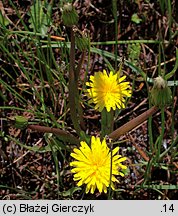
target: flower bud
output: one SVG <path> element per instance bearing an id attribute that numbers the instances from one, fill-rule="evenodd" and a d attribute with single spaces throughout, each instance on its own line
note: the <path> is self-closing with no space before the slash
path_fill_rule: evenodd
<path id="1" fill-rule="evenodd" d="M 77 12 L 71 3 L 67 3 L 65 4 L 64 4 L 62 12 L 62 20 L 64 24 L 65 25 L 69 27 L 72 27 L 73 25 L 77 25 L 79 18 Z"/>
<path id="2" fill-rule="evenodd" d="M 82 51 L 86 50 L 89 46 L 89 42 L 87 37 L 83 36 L 84 37 L 80 37 L 76 36 L 75 39 L 77 48 L 81 51 Z"/>
<path id="3" fill-rule="evenodd" d="M 80 51 L 84 51 L 84 50 L 88 49 L 89 45 L 89 39 L 87 35 L 87 30 L 81 31 L 76 27 L 74 27 L 73 30 L 75 34 L 75 42 L 77 47 Z"/>
<path id="4" fill-rule="evenodd" d="M 160 108 L 162 108 L 170 104 L 172 99 L 172 94 L 170 89 L 167 84 L 166 80 L 164 80 L 161 76 L 157 76 L 159 77 L 155 78 L 153 87 L 151 91 L 151 100 L 152 104 Z"/>
<path id="5" fill-rule="evenodd" d="M 28 123 L 28 119 L 26 117 L 22 116 L 15 116 L 13 121 L 14 125 L 15 128 L 20 129 L 25 129 L 27 127 Z"/>

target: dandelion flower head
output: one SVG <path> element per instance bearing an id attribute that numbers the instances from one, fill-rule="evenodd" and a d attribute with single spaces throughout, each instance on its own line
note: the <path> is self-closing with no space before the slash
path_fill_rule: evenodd
<path id="1" fill-rule="evenodd" d="M 108 112 L 110 112 L 111 108 L 115 111 L 116 107 L 120 108 L 118 109 L 125 108 L 125 101 L 126 101 L 125 97 L 129 97 L 131 96 L 131 92 L 129 82 L 122 82 L 126 79 L 126 75 L 119 78 L 117 73 L 115 74 L 111 71 L 108 76 L 106 70 L 103 70 L 103 72 L 97 72 L 93 75 L 95 76 L 90 76 L 90 82 L 87 82 L 86 85 L 91 88 L 87 89 L 90 98 L 91 98 L 90 102 L 92 102 L 96 104 L 94 109 L 99 109 L 100 113 L 102 111 L 105 106 Z"/>
<path id="2" fill-rule="evenodd" d="M 73 167 L 71 171 L 74 175 L 74 181 L 78 181 L 77 186 L 86 185 L 86 193 L 90 192 L 93 194 L 96 188 L 97 188 L 100 193 L 102 192 L 107 193 L 107 187 L 109 187 L 111 181 L 111 187 L 114 191 L 114 183 L 118 181 L 116 177 L 117 175 L 124 176 L 123 172 L 121 171 L 127 168 L 127 167 L 121 163 L 126 160 L 126 157 L 121 157 L 121 155 L 118 155 L 119 147 L 117 147 L 112 150 L 112 154 L 106 143 L 106 138 L 101 142 L 99 137 L 91 136 L 91 147 L 84 141 L 80 142 L 81 146 L 78 148 L 74 148 L 73 153 L 70 154 L 75 160 L 69 164 Z M 111 155 L 112 156 L 112 167 L 111 165 Z M 111 166 L 113 171 L 111 173 Z"/>

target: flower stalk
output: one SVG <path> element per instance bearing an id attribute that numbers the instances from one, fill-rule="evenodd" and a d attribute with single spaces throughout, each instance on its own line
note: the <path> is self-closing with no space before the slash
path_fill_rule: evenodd
<path id="1" fill-rule="evenodd" d="M 53 128 L 44 126 L 36 125 L 28 125 L 27 129 L 28 128 L 39 132 L 48 133 L 52 133 L 59 136 L 63 141 L 69 142 L 69 143 L 78 145 L 79 143 L 79 139 L 68 132 L 65 131 L 58 128 Z"/>
<path id="2" fill-rule="evenodd" d="M 70 54 L 70 58 L 69 75 L 69 103 L 71 118 L 75 129 L 78 135 L 80 135 L 81 129 L 79 122 L 79 120 L 77 114 L 77 110 L 78 104 L 77 106 L 76 102 L 79 102 L 79 97 L 77 89 L 77 81 L 75 73 L 75 41 L 74 32 L 72 28 L 71 29 L 71 41 Z"/>
<path id="3" fill-rule="evenodd" d="M 152 107 L 148 110 L 141 114 L 135 118 L 131 120 L 114 131 L 108 135 L 111 139 L 115 140 L 117 139 L 124 134 L 130 131 L 142 123 L 151 116 L 157 112 L 159 108 L 155 106 Z"/>
<path id="4" fill-rule="evenodd" d="M 77 106 L 78 112 L 78 113 L 80 125 L 82 129 L 82 130 L 86 130 L 86 127 L 83 115 L 83 109 L 80 102 L 79 101 L 79 92 L 77 87 L 77 93 L 78 99 L 77 97 L 78 104 L 77 102 L 78 108 Z M 86 51 L 82 51 L 80 59 L 78 63 L 78 65 L 74 72 L 75 74 L 75 78 L 77 84 L 78 80 L 79 73 L 81 69 L 86 55 Z"/>
<path id="5" fill-rule="evenodd" d="M 158 107 L 154 106 L 148 110 L 143 113 L 120 127 L 109 134 L 108 133 L 108 137 L 114 140 L 118 139 L 119 137 L 133 129 L 143 122 L 158 111 L 159 109 Z M 69 143 L 78 145 L 79 143 L 79 139 L 68 132 L 65 131 L 58 128 L 53 128 L 44 126 L 36 125 L 30 125 L 29 122 L 27 128 L 32 129 L 30 130 L 35 130 L 39 132 L 48 133 L 52 133 L 60 136 L 62 140 L 69 142 Z M 11 124 L 13 124 L 15 128 L 16 126 L 16 124 L 14 120 L 13 121 L 10 119 Z"/>
<path id="6" fill-rule="evenodd" d="M 68 142 L 72 144 L 74 144 L 78 145 L 79 143 L 79 139 L 70 133 L 65 131 L 58 128 L 53 128 L 45 126 L 43 126 L 35 124 L 31 124 L 29 123 L 27 118 L 23 116 L 13 116 L 15 117 L 10 117 L 8 118 L 9 124 L 14 126 L 15 128 L 23 130 L 27 128 L 33 130 L 44 133 L 51 133 L 59 136 L 61 140 Z"/>
<path id="7" fill-rule="evenodd" d="M 114 112 L 113 110 L 109 110 L 111 111 L 109 112 L 108 113 L 106 109 L 103 109 L 101 113 L 101 136 L 102 138 L 109 134 L 113 131 L 114 121 L 113 122 L 114 116 Z"/>

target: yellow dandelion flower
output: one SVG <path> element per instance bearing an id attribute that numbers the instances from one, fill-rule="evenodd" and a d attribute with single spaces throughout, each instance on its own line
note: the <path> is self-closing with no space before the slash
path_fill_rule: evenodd
<path id="1" fill-rule="evenodd" d="M 97 72 L 93 75 L 95 76 L 90 76 L 90 81 L 92 82 L 87 82 L 86 85 L 91 88 L 87 90 L 89 95 L 91 98 L 90 102 L 92 102 L 96 104 L 95 108 L 100 110 L 99 111 L 101 112 L 105 106 L 108 112 L 110 112 L 111 108 L 115 111 L 116 107 L 120 108 L 118 109 L 125 108 L 125 97 L 130 97 L 131 95 L 131 90 L 128 88 L 130 87 L 129 82 L 122 82 L 125 80 L 126 76 L 118 77 L 118 74 L 113 74 L 112 70 L 109 75 L 106 72 L 106 70 L 103 70 L 103 72 Z"/>
<path id="2" fill-rule="evenodd" d="M 76 160 L 72 162 L 71 161 L 70 166 L 75 167 L 71 171 L 74 175 L 74 181 L 78 181 L 77 185 L 80 186 L 84 184 L 86 185 L 86 193 L 90 192 L 92 195 L 97 187 L 100 193 L 103 192 L 107 193 L 107 188 L 110 184 L 110 178 L 111 180 L 111 187 L 114 191 L 114 182 L 118 182 L 115 176 L 119 175 L 124 176 L 124 174 L 120 171 L 127 168 L 127 167 L 121 163 L 126 160 L 126 157 L 121 157 L 121 155 L 118 155 L 119 147 L 114 148 L 112 151 L 112 176 L 110 176 L 111 166 L 111 154 L 110 150 L 107 145 L 105 139 L 101 142 L 99 137 L 91 136 L 91 147 L 88 146 L 86 142 L 82 141 L 80 142 L 81 146 L 79 148 L 74 148 L 73 153 L 71 153 L 71 157 L 72 157 Z"/>

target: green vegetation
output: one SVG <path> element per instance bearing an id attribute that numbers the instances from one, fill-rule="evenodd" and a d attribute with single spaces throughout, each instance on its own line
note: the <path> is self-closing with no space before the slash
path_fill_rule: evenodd
<path id="1" fill-rule="evenodd" d="M 178 79 L 177 71 L 178 63 L 178 52 L 176 45 L 177 27 L 175 2 L 170 0 L 154 1 L 123 1 L 112 0 L 104 4 L 93 1 L 88 5 L 84 5 L 83 1 L 76 1 L 73 6 L 75 21 L 71 23 L 68 16 L 66 27 L 63 6 L 72 1 L 49 1 L 45 0 L 27 1 L 25 6 L 12 0 L 8 1 L 0 1 L 1 6 L 0 17 L 0 171 L 0 199 L 75 199 L 106 199 L 175 199 L 178 195 L 178 135 L 176 130 L 178 119 L 177 101 Z M 119 179 L 120 184 L 116 184 L 116 190 L 112 191 L 110 186 L 107 194 L 85 194 L 85 186 L 78 187 L 73 179 L 70 164 L 72 160 L 70 154 L 74 148 L 79 146 L 80 140 L 90 144 L 90 136 L 100 136 L 109 140 L 108 144 L 111 149 L 116 146 L 120 147 L 121 155 L 127 157 L 126 164 L 128 168 L 124 172 L 125 176 Z M 94 109 L 94 104 L 89 102 L 86 83 L 94 73 L 103 69 L 117 73 L 122 76 L 126 75 L 127 81 L 131 84 L 132 96 L 127 99 L 125 104 L 126 108 L 100 112 Z M 169 99 L 168 103 L 160 99 L 162 92 L 157 93 L 153 87 L 154 79 L 159 76 L 164 78 L 167 90 L 165 97 Z M 152 90 L 159 100 L 151 95 Z M 162 85 L 158 90 L 162 91 Z M 156 101 L 161 101 L 161 105 Z M 77 25 L 73 25 L 78 21 Z"/>

